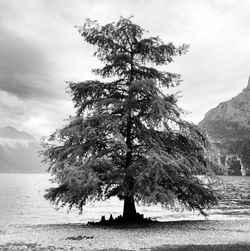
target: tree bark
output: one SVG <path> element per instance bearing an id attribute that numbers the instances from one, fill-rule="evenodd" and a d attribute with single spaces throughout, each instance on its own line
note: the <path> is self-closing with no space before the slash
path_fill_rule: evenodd
<path id="1" fill-rule="evenodd" d="M 132 221 L 135 219 L 136 219 L 137 213 L 136 214 L 135 202 L 133 197 L 126 196 L 124 200 L 123 217 L 125 220 Z"/>

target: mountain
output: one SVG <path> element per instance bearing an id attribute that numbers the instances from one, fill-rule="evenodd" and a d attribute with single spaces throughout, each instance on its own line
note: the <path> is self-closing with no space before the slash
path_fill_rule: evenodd
<path id="1" fill-rule="evenodd" d="M 22 140 L 35 141 L 35 138 L 29 134 L 25 132 L 19 131 L 14 128 L 10 126 L 6 126 L 8 127 L 1 128 L 0 131 L 0 137 L 3 138 L 13 139 Z"/>
<path id="2" fill-rule="evenodd" d="M 31 135 L 25 132 L 19 131 L 12 127 L 8 126 L 0 129 L 0 173 L 41 173 L 45 172 L 45 168 L 41 161 L 39 156 L 39 152 L 41 149 L 40 143 Z"/>
<path id="3" fill-rule="evenodd" d="M 217 107 L 207 112 L 203 120 L 197 125 L 201 128 L 206 131 L 211 140 L 219 166 L 229 175 L 245 175 L 250 176 L 250 78 L 249 76 L 248 85 L 240 94 L 228 101 L 220 103 Z"/>

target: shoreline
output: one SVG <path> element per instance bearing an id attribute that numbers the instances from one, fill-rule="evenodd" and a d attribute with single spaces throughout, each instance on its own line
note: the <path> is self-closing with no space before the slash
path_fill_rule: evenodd
<path id="1" fill-rule="evenodd" d="M 113 250 L 118 250 L 122 251 L 127 250 L 148 250 L 152 251 L 175 250 L 179 251 L 184 250 L 250 250 L 250 219 L 238 219 L 236 220 L 209 220 L 187 221 L 158 222 L 140 225 L 99 226 L 91 226 L 78 223 L 74 224 L 20 225 L 0 225 L 0 249 L 3 250 L 96 250 Z"/>

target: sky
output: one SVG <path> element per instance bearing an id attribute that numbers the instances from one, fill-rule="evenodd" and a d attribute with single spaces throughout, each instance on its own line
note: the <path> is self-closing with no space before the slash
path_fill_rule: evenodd
<path id="1" fill-rule="evenodd" d="M 0 127 L 11 126 L 38 137 L 47 135 L 66 124 L 69 115 L 74 115 L 74 110 L 71 98 L 65 91 L 68 81 L 82 81 L 97 78 L 91 74 L 91 69 L 100 63 L 93 56 L 94 48 L 86 43 L 73 26 L 81 26 L 86 18 L 97 20 L 102 25 L 119 20 L 119 16 L 128 17 L 133 16 L 132 21 L 148 31 L 148 36 L 159 36 L 166 42 L 172 42 L 176 45 L 190 44 L 190 48 L 187 54 L 177 57 L 174 62 L 164 67 L 164 70 L 181 74 L 183 81 L 179 87 L 165 91 L 171 93 L 179 92 L 179 104 L 187 113 L 183 118 L 196 124 L 202 120 L 206 112 L 220 103 L 230 99 L 239 93 L 246 87 L 250 73 L 250 14 L 250 0 L 244 0 L 110 0 L 0 0 Z"/>

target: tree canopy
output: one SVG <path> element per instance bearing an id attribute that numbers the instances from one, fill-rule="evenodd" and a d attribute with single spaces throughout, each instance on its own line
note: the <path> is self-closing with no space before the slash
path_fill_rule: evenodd
<path id="1" fill-rule="evenodd" d="M 177 105 L 177 99 L 175 95 L 166 93 L 168 89 L 181 83 L 181 78 L 179 74 L 158 70 L 157 66 L 166 65 L 172 62 L 174 58 L 187 52 L 188 46 L 184 44 L 178 47 L 170 43 L 165 43 L 158 37 L 146 37 L 147 32 L 129 19 L 121 17 L 116 23 L 110 23 L 103 26 L 99 25 L 97 21 L 86 20 L 83 26 L 77 28 L 84 40 L 96 48 L 94 55 L 105 64 L 102 68 L 94 69 L 92 73 L 102 76 L 101 80 L 88 80 L 81 82 L 69 82 L 69 90 L 76 109 L 76 114 L 70 118 L 68 124 L 51 135 L 47 142 L 43 153 L 45 160 L 49 165 L 49 171 L 54 175 L 58 186 L 47 190 L 46 198 L 57 204 L 61 203 L 70 207 L 75 206 L 81 209 L 89 200 L 101 200 L 115 196 L 124 201 L 123 217 L 132 219 L 136 213 L 134 201 L 149 204 L 160 204 L 167 207 L 172 205 L 177 201 L 188 209 L 197 210 L 204 214 L 204 209 L 216 203 L 216 197 L 209 183 L 204 184 L 197 174 L 209 175 L 210 171 L 210 163 L 207 152 L 209 143 L 205 135 L 193 124 L 183 120 L 181 116 L 183 112 Z"/>

